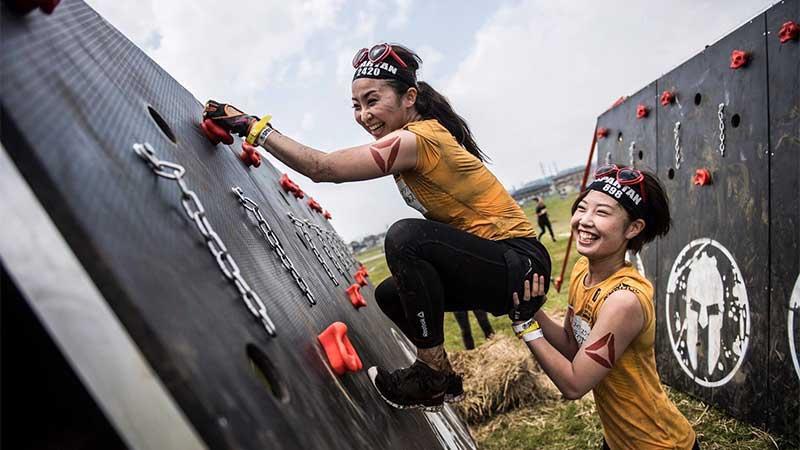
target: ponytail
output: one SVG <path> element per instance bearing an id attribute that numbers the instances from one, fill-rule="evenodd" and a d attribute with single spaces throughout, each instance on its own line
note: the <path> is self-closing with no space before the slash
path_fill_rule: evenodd
<path id="1" fill-rule="evenodd" d="M 466 121 L 454 111 L 447 99 L 426 82 L 422 81 L 418 81 L 417 85 L 418 93 L 416 104 L 417 111 L 426 119 L 435 119 L 443 125 L 455 138 L 458 143 L 482 162 L 487 158 L 476 142 Z"/>
<path id="2" fill-rule="evenodd" d="M 470 153 L 484 163 L 489 157 L 478 146 L 465 119 L 456 113 L 446 98 L 426 82 L 418 80 L 415 87 L 397 79 L 388 79 L 387 81 L 399 96 L 403 95 L 412 87 L 416 88 L 418 92 L 415 105 L 416 109 L 424 119 L 435 119 L 450 132 L 457 142 L 461 145 Z M 411 50 L 393 43 L 392 48 L 396 53 L 408 66 L 415 76 L 422 59 Z"/>

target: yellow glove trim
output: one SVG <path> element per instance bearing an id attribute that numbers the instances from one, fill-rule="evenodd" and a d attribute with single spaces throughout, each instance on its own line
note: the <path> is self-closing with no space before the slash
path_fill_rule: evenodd
<path id="1" fill-rule="evenodd" d="M 251 145 L 254 145 L 259 135 L 272 119 L 272 115 L 265 115 L 258 121 L 252 126 L 246 138 L 246 142 Z"/>

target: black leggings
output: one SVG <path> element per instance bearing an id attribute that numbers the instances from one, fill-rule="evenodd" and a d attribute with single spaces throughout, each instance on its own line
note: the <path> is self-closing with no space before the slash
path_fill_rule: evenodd
<path id="1" fill-rule="evenodd" d="M 543 220 L 539 220 L 538 223 L 540 230 L 539 237 L 540 241 L 545 235 L 546 228 L 548 230 L 554 242 L 556 240 L 553 231 L 551 223 L 548 218 Z"/>
<path id="2" fill-rule="evenodd" d="M 385 236 L 385 255 L 392 276 L 383 281 L 376 289 L 376 299 L 382 310 L 418 348 L 429 348 L 443 344 L 443 323 L 445 311 L 485 310 L 496 316 L 508 313 L 512 302 L 512 291 L 522 295 L 523 281 L 535 272 L 545 277 L 547 290 L 549 286 L 551 268 L 550 257 L 543 245 L 535 238 L 518 238 L 496 241 L 485 239 L 444 224 L 424 219 L 403 219 L 392 225 Z"/>

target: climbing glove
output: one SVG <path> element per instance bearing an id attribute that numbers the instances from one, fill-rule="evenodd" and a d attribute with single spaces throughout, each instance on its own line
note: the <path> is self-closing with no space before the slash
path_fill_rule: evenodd
<path id="1" fill-rule="evenodd" d="M 203 121 L 201 125 L 204 132 L 209 139 L 216 144 L 222 142 L 229 145 L 233 143 L 231 132 L 245 138 L 252 125 L 260 119 L 255 116 L 248 115 L 231 105 L 217 102 L 213 100 L 209 100 L 206 104 L 203 113 Z"/>

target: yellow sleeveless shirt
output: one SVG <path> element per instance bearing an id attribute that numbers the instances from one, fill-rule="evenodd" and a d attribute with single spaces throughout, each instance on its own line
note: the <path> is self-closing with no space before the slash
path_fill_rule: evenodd
<path id="1" fill-rule="evenodd" d="M 435 119 L 410 122 L 403 128 L 417 135 L 417 162 L 415 167 L 394 176 L 401 194 L 408 205 L 419 211 L 428 219 L 451 225 L 459 229 L 489 240 L 497 240 L 520 237 L 535 237 L 536 233 L 522 210 L 501 184 L 482 162 L 456 142 L 455 138 Z"/>
<path id="2" fill-rule="evenodd" d="M 610 448 L 614 450 L 622 449 L 639 450 L 662 449 L 689 450 L 695 442 L 695 433 L 690 424 L 670 400 L 663 389 L 656 368 L 654 347 L 655 335 L 655 319 L 652 284 L 628 263 L 607 279 L 593 286 L 587 287 L 583 283 L 588 271 L 588 259 L 582 256 L 576 263 L 572 272 L 570 284 L 568 318 L 579 346 L 583 345 L 596 320 L 601 307 L 611 293 L 620 289 L 628 289 L 636 295 L 644 314 L 644 326 L 606 376 L 593 390 L 594 397 L 604 431 L 604 436 Z"/>

